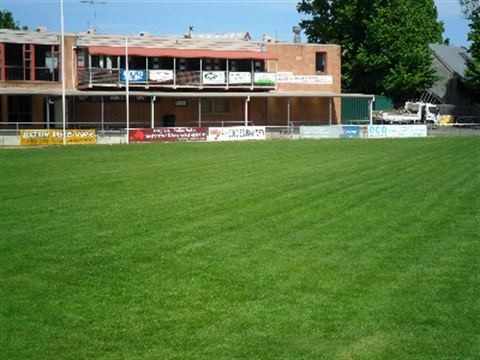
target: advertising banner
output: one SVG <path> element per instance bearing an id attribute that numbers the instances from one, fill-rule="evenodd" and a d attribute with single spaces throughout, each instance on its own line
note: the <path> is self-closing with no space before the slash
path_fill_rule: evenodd
<path id="1" fill-rule="evenodd" d="M 340 136 L 341 126 L 300 126 L 300 138 L 339 138 Z"/>
<path id="2" fill-rule="evenodd" d="M 256 72 L 258 73 L 254 73 L 254 84 L 257 85 L 275 85 L 276 81 L 276 74 L 274 73 L 260 73 Z"/>
<path id="3" fill-rule="evenodd" d="M 20 132 L 20 145 L 30 146 L 41 145 L 62 145 L 64 136 L 62 130 L 24 130 Z M 95 144 L 96 138 L 95 130 L 67 130 L 65 134 L 67 144 Z"/>
<path id="4" fill-rule="evenodd" d="M 221 71 L 210 71 L 208 72 L 203 72 L 203 84 L 224 84 L 226 83 L 225 72 Z"/>
<path id="5" fill-rule="evenodd" d="M 361 129 L 360 126 L 344 126 L 335 125 L 331 126 L 300 126 L 300 138 L 360 138 Z"/>
<path id="6" fill-rule="evenodd" d="M 147 74 L 146 70 L 129 70 L 127 75 L 127 70 L 122 70 L 121 73 L 121 80 L 122 82 L 126 82 L 128 77 L 128 82 L 146 82 Z"/>
<path id="7" fill-rule="evenodd" d="M 208 135 L 208 140 L 212 141 L 249 140 L 266 140 L 266 128 L 261 126 L 251 126 L 249 127 L 217 127 L 209 128 Z"/>
<path id="8" fill-rule="evenodd" d="M 278 83 L 293 83 L 293 73 L 291 72 L 278 72 L 277 75 L 277 79 Z"/>
<path id="9" fill-rule="evenodd" d="M 290 72 L 279 72 L 277 75 L 277 79 L 278 83 L 304 84 L 314 84 L 318 85 L 321 84 L 325 85 L 329 85 L 333 84 L 333 77 L 329 75 L 295 75 Z"/>
<path id="10" fill-rule="evenodd" d="M 205 128 L 194 127 L 190 128 L 184 127 L 172 127 L 170 128 L 161 128 L 133 129 L 129 130 L 129 142 L 135 143 L 136 142 L 164 142 L 187 141 L 207 141 L 207 129 Z"/>
<path id="11" fill-rule="evenodd" d="M 325 85 L 329 85 L 333 84 L 333 77 L 331 76 L 317 76 L 313 75 L 315 76 L 293 76 L 293 83 L 298 84 L 312 84 L 321 85 L 321 84 Z"/>
<path id="12" fill-rule="evenodd" d="M 251 73 L 249 72 L 229 72 L 229 84 L 251 84 Z"/>
<path id="13" fill-rule="evenodd" d="M 361 134 L 361 127 L 359 126 L 342 126 L 340 132 L 340 138 L 360 138 Z"/>
<path id="14" fill-rule="evenodd" d="M 164 83 L 173 83 L 173 81 L 174 75 L 172 70 L 150 70 L 149 73 L 149 79 L 148 77 L 149 82 Z"/>
<path id="15" fill-rule="evenodd" d="M 373 125 L 368 127 L 368 138 L 390 138 L 413 137 L 427 137 L 427 125 Z"/>

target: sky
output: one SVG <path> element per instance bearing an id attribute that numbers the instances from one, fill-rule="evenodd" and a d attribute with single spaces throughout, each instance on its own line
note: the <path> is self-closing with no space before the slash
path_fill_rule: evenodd
<path id="1" fill-rule="evenodd" d="M 194 33 L 212 33 L 249 32 L 253 39 L 260 41 L 265 34 L 283 41 L 293 42 L 293 26 L 297 26 L 302 19 L 309 19 L 305 14 L 300 14 L 295 10 L 299 0 L 122 0 L 63 0 L 65 32 L 84 32 L 95 27 L 98 33 L 133 35 L 145 31 L 152 35 L 173 34 L 187 34 L 190 26 L 194 26 Z M 33 30 L 41 26 L 45 27 L 50 31 L 61 31 L 61 0 L 0 0 L 0 10 L 9 10 L 20 24 Z M 458 0 L 435 0 L 439 15 L 438 19 L 444 22 L 444 38 L 450 38 L 450 45 L 470 47 L 466 37 L 469 31 L 468 22 L 462 15 Z M 302 33 L 302 41 L 306 42 L 306 36 Z"/>

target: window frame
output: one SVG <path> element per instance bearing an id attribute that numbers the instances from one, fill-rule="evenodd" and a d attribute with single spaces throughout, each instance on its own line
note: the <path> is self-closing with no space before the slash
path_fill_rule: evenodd
<path id="1" fill-rule="evenodd" d="M 61 82 L 60 69 L 62 65 L 60 57 L 60 46 L 57 44 L 31 44 L 1 43 L 0 78 L 3 81 L 16 81 L 33 82 Z M 44 76 L 40 75 L 42 71 L 48 75 Z M 50 54 L 47 61 L 46 55 Z"/>
<path id="2" fill-rule="evenodd" d="M 218 98 L 202 98 L 201 103 L 201 113 L 204 114 L 230 114 L 230 103 L 228 99 Z"/>
<path id="3" fill-rule="evenodd" d="M 16 95 L 12 96 L 7 96 L 7 106 L 8 112 L 7 116 L 8 120 L 8 123 L 27 123 L 32 121 L 32 108 L 33 106 L 32 101 L 32 97 L 28 95 Z"/>
<path id="4" fill-rule="evenodd" d="M 327 71 L 327 53 L 323 51 L 320 51 L 315 53 L 315 71 L 318 73 L 326 73 Z"/>

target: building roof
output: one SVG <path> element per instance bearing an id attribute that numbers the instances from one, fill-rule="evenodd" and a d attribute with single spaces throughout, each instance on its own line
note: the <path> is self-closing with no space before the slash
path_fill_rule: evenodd
<path id="1" fill-rule="evenodd" d="M 463 47 L 458 47 L 436 44 L 430 44 L 430 48 L 434 51 L 434 56 L 446 67 L 455 75 L 463 79 L 464 79 L 464 73 L 467 68 L 468 63 L 472 58 L 471 54 Z"/>
<path id="2" fill-rule="evenodd" d="M 202 57 L 207 58 L 240 59 L 271 60 L 277 59 L 276 54 L 267 52 L 265 44 L 269 41 L 252 41 L 247 33 L 194 34 L 180 35 L 151 35 L 145 32 L 135 35 L 97 34 L 93 32 L 89 33 L 74 33 L 66 35 L 77 37 L 76 46 L 89 48 L 90 53 L 94 55 L 125 55 L 125 50 L 128 42 L 129 54 L 135 56 L 198 58 Z M 49 32 L 39 27 L 39 30 L 18 30 L 0 29 L 0 42 L 24 44 L 60 44 L 62 34 L 54 32 Z"/>
<path id="3" fill-rule="evenodd" d="M 250 40 L 245 33 L 196 34 L 190 37 L 187 35 L 151 35 L 146 32 L 134 35 L 104 34 L 93 33 L 66 33 L 65 36 L 75 36 L 77 39 L 77 45 L 85 47 L 99 46 L 112 47 L 125 47 L 125 42 L 128 37 L 129 47 L 150 48 L 205 50 L 234 51 L 247 51 L 260 52 L 264 49 L 261 47 L 269 41 L 262 41 Z M 22 30 L 0 29 L 0 42 L 7 43 L 32 44 L 59 44 L 61 39 L 61 33 L 57 32 L 50 32 L 40 27 L 38 30 Z"/>
<path id="4" fill-rule="evenodd" d="M 129 46 L 143 48 L 160 48 L 183 49 L 210 50 L 232 50 L 255 51 L 261 51 L 261 46 L 264 41 L 255 41 L 240 39 L 219 38 L 209 37 L 198 37 L 194 36 L 190 38 L 183 35 L 129 35 L 107 34 L 78 34 L 78 45 L 87 47 L 96 46 L 125 47 L 125 42 L 128 37 Z"/>
<path id="5" fill-rule="evenodd" d="M 241 37 L 237 35 L 228 38 L 225 34 L 220 34 L 216 37 L 212 36 L 198 37 L 200 36 L 170 35 L 157 35 L 153 36 L 148 34 L 143 33 L 140 35 L 127 36 L 123 35 L 113 35 L 87 34 L 79 37 L 77 44 L 81 47 L 88 47 L 90 54 L 97 55 L 125 55 L 125 51 L 128 43 L 128 50 L 129 54 L 134 56 L 200 58 L 246 59 L 267 60 L 271 60 L 276 59 L 276 54 L 267 52 L 263 42 L 254 41 L 248 40 L 245 36 Z"/>
<path id="6" fill-rule="evenodd" d="M 0 29 L 0 42 L 5 43 L 28 44 L 53 45 L 60 44 L 61 40 L 61 33 L 53 32 L 47 32 L 40 28 L 37 31 L 33 30 L 20 30 Z"/>

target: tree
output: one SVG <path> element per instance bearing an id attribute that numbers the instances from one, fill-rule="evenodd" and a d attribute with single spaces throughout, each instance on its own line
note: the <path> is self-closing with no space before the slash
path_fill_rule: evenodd
<path id="1" fill-rule="evenodd" d="M 472 9 L 469 13 L 468 18 L 470 21 L 469 26 L 471 30 L 468 35 L 468 39 L 471 43 L 469 50 L 469 52 L 472 56 L 472 60 L 468 64 L 467 71 L 466 69 L 465 75 L 467 79 L 467 83 L 474 88 L 480 93 L 480 7 L 477 2 L 477 7 Z"/>
<path id="2" fill-rule="evenodd" d="M 12 13 L 7 10 L 3 10 L 1 11 L 0 12 L 0 28 L 3 29 L 24 30 L 28 30 L 28 27 L 24 26 L 21 29 L 19 22 L 14 19 Z"/>
<path id="3" fill-rule="evenodd" d="M 429 48 L 429 43 L 442 43 L 443 23 L 437 21 L 438 14 L 433 0 L 312 0 L 303 0 L 297 6 L 298 12 L 310 15 L 311 19 L 301 21 L 300 25 L 304 30 L 309 42 L 318 42 L 342 45 L 342 87 L 344 92 L 358 92 L 379 94 L 391 96 L 397 101 L 403 101 L 416 96 L 435 82 L 436 78 L 432 63 L 432 52 Z"/>
<path id="4" fill-rule="evenodd" d="M 479 1 L 477 0 L 459 0 L 459 2 L 461 6 L 463 14 L 468 18 L 479 6 Z"/>

